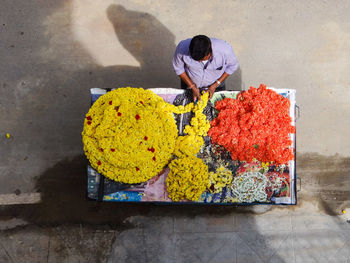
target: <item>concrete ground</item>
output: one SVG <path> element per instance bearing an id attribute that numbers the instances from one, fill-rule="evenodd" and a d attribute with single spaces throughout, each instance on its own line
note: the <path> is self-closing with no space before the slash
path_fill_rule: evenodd
<path id="1" fill-rule="evenodd" d="M 343 215 L 342 210 L 350 207 L 350 117 L 350 75 L 348 71 L 350 67 L 350 4 L 348 0 L 274 1 L 170 1 L 108 0 L 32 1 L 2 0 L 0 11 L 0 254 L 0 262 L 247 262 L 350 262 L 350 209 Z M 301 116 L 297 123 L 297 174 L 302 180 L 301 190 L 298 194 L 298 205 L 289 207 L 269 206 L 246 207 L 170 206 L 95 203 L 85 199 L 86 173 L 86 161 L 82 152 L 81 133 L 84 115 L 89 107 L 89 88 L 109 88 L 126 86 L 159 87 L 179 87 L 179 82 L 172 69 L 171 58 L 177 42 L 197 34 L 202 34 L 227 40 L 233 47 L 240 62 L 240 68 L 227 82 L 228 89 L 241 90 L 264 83 L 277 88 L 293 88 L 297 90 L 297 102 L 301 109 Z M 36 202 L 38 192 L 42 202 L 33 204 L 24 204 L 25 200 Z M 5 134 L 10 132 L 11 138 L 7 139 Z"/>

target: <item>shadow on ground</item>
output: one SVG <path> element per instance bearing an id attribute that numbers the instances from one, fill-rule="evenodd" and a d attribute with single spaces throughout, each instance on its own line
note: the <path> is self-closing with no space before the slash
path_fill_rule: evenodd
<path id="1" fill-rule="evenodd" d="M 87 199 L 87 161 L 84 155 L 80 155 L 70 160 L 66 159 L 58 163 L 37 178 L 36 186 L 37 190 L 42 196 L 42 200 L 41 204 L 29 205 L 12 206 L 2 210 L 2 218 L 15 217 L 22 218 L 30 223 L 50 225 L 70 223 L 101 224 L 110 224 L 119 228 L 127 228 L 128 224 L 123 221 L 127 218 L 135 215 L 149 216 L 187 216 L 192 217 L 200 215 L 207 215 L 214 214 L 219 216 L 231 214 L 233 212 L 248 213 L 253 211 L 243 207 L 200 205 L 166 205 L 147 203 L 139 204 L 129 203 L 103 202 L 99 202 Z"/>
<path id="2" fill-rule="evenodd" d="M 316 202 L 319 209 L 329 215 L 335 216 L 340 214 L 342 209 L 350 206 L 350 180 L 349 176 L 350 168 L 350 158 L 338 155 L 330 156 L 325 156 L 315 153 L 305 153 L 301 154 L 297 154 L 297 171 L 298 175 L 302 180 L 302 191 L 300 192 L 299 199 L 306 201 Z"/>
<path id="3" fill-rule="evenodd" d="M 185 216 L 192 217 L 200 215 L 227 215 L 233 213 L 257 213 L 264 212 L 264 210 L 256 210 L 252 207 L 221 206 L 203 205 L 163 205 L 157 204 L 111 203 L 88 200 L 86 196 L 87 181 L 87 160 L 83 154 L 74 158 L 62 160 L 37 178 L 36 188 L 42 195 L 42 203 L 35 205 L 12 206 L 2 210 L 2 217 L 18 217 L 35 224 L 52 224 L 75 223 L 98 224 L 111 224 L 121 229 L 129 226 L 124 222 L 127 217 L 138 215 L 149 216 Z M 298 172 L 302 177 L 305 185 L 302 190 L 305 201 L 317 200 L 320 209 L 331 215 L 338 215 L 341 208 L 349 204 L 349 192 L 347 176 L 349 168 L 349 158 L 340 160 L 335 157 L 323 157 L 316 154 L 304 154 L 299 157 Z"/>

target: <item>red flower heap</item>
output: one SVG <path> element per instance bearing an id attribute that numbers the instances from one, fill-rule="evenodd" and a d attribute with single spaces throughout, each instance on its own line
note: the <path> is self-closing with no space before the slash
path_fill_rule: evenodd
<path id="1" fill-rule="evenodd" d="M 289 114 L 290 103 L 288 99 L 267 88 L 262 83 L 259 88 L 250 87 L 250 90 L 242 92 L 238 95 L 236 99 L 227 98 L 217 102 L 215 107 L 219 112 L 218 117 L 211 122 L 211 127 L 208 133 L 214 143 L 224 146 L 231 154 L 232 159 L 251 162 L 255 158 L 260 161 L 265 162 L 275 162 L 279 164 L 283 164 L 294 158 L 293 151 L 290 147 L 292 142 L 289 137 L 289 133 L 295 133 L 295 127 L 291 125 L 291 118 Z"/>

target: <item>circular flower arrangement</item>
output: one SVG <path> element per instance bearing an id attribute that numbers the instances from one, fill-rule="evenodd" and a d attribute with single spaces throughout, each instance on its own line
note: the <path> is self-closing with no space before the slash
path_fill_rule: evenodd
<path id="1" fill-rule="evenodd" d="M 92 167 L 102 174 L 109 178 L 120 182 L 132 184 L 144 182 L 158 174 L 169 162 L 172 157 L 178 132 L 172 112 L 179 113 L 189 112 L 193 107 L 193 103 L 188 105 L 179 107 L 166 103 L 163 99 L 152 92 L 141 88 L 119 88 L 100 97 L 92 106 L 86 116 L 82 134 L 85 153 L 90 162 Z"/>
<path id="2" fill-rule="evenodd" d="M 232 159 L 251 162 L 255 158 L 260 161 L 265 162 L 273 161 L 279 164 L 283 164 L 294 158 L 293 151 L 290 147 L 292 142 L 289 137 L 289 133 L 295 133 L 295 127 L 291 125 L 291 118 L 289 114 L 290 103 L 288 99 L 267 88 L 263 84 L 257 89 L 252 87 L 247 91 L 241 92 L 236 99 L 227 98 L 217 102 L 215 107 L 219 112 L 218 117 L 211 122 L 211 127 L 208 133 L 214 143 L 224 146 L 231 154 Z"/>

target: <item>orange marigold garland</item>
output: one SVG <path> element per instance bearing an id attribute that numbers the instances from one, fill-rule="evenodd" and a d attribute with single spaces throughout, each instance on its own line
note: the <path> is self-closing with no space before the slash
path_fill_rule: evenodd
<path id="1" fill-rule="evenodd" d="M 268 162 L 272 161 L 281 164 L 286 163 L 294 158 L 293 151 L 290 146 L 292 142 L 289 136 L 290 133 L 295 133 L 295 127 L 291 125 L 292 118 L 289 115 L 290 101 L 272 90 L 268 89 L 262 83 L 258 89 L 252 87 L 247 91 L 241 92 L 236 99 L 227 98 L 217 102 L 215 107 L 219 112 L 217 117 L 211 123 L 211 127 L 208 133 L 211 138 L 212 142 L 224 146 L 231 154 L 232 159 L 251 162 L 254 158 L 263 162 Z"/>

